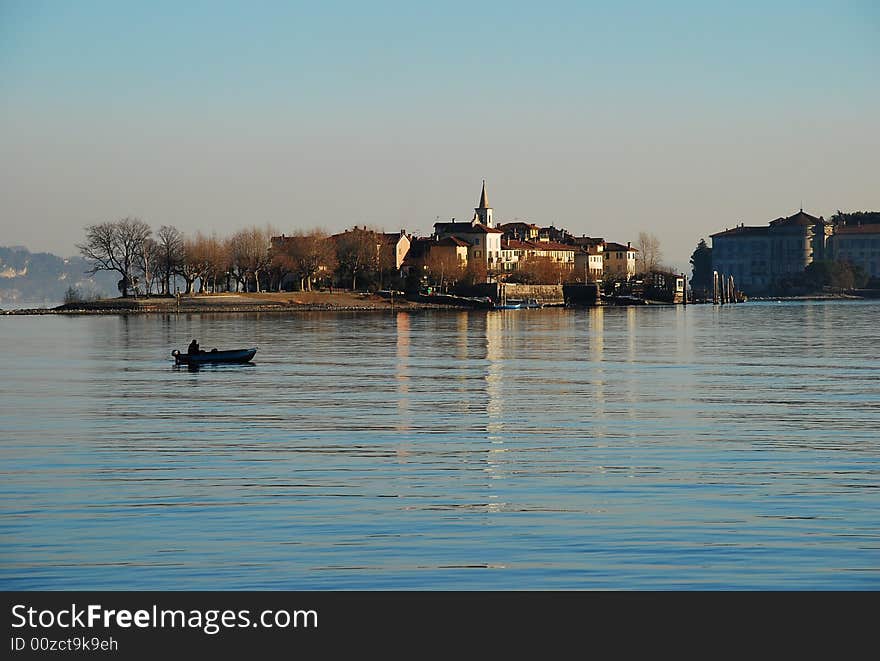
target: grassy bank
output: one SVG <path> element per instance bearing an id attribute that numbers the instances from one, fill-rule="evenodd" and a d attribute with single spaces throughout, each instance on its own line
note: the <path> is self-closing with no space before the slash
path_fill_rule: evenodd
<path id="1" fill-rule="evenodd" d="M 413 302 L 395 296 L 393 300 L 374 294 L 363 294 L 345 291 L 335 292 L 283 292 L 202 294 L 183 296 L 179 298 L 166 297 L 118 298 L 65 304 L 54 308 L 11 310 L 5 314 L 106 314 L 193 313 L 313 311 L 360 311 L 421 309 L 436 308 L 437 305 Z"/>

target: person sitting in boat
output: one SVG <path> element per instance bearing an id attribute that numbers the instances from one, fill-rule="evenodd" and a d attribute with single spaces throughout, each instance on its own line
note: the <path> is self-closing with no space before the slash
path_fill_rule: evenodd
<path id="1" fill-rule="evenodd" d="M 188 348 L 188 354 L 191 355 L 200 353 L 199 345 L 196 339 L 193 339 Z"/>

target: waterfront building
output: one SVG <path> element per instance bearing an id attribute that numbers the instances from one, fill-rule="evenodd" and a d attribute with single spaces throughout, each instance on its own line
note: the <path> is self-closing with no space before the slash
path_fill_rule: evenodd
<path id="1" fill-rule="evenodd" d="M 502 270 L 501 238 L 504 232 L 494 226 L 493 210 L 488 204 L 486 185 L 484 179 L 478 207 L 474 209 L 474 218 L 469 222 L 439 222 L 434 224 L 434 236 L 437 241 L 452 237 L 464 242 L 468 247 L 467 263 L 484 265 L 487 273 L 487 281 L 491 281 L 494 274 Z"/>
<path id="2" fill-rule="evenodd" d="M 604 258 L 605 242 L 603 238 L 584 237 L 573 237 L 572 244 L 578 248 L 575 254 L 574 270 L 580 277 L 582 273 L 586 282 L 596 282 L 603 280 L 604 270 Z"/>
<path id="3" fill-rule="evenodd" d="M 564 266 L 569 269 L 574 268 L 576 251 L 575 246 L 546 241 L 531 242 L 512 240 L 502 241 L 501 261 L 502 265 L 502 271 L 507 272 L 514 271 L 521 267 L 523 263 L 529 259 L 546 259 Z"/>
<path id="4" fill-rule="evenodd" d="M 849 262 L 854 265 L 861 267 L 870 278 L 880 278 L 880 223 L 873 224 L 837 225 L 829 241 L 829 251 L 831 259 Z"/>
<path id="5" fill-rule="evenodd" d="M 828 240 L 834 228 L 821 217 L 812 216 L 801 209 L 797 214 L 772 220 L 767 226 L 747 226 L 743 224 L 711 235 L 713 268 L 720 274 L 733 276 L 737 288 L 748 294 L 760 293 L 770 289 L 782 279 L 802 273 L 806 266 L 814 261 L 826 258 Z"/>
<path id="6" fill-rule="evenodd" d="M 632 247 L 631 242 L 629 242 L 625 245 L 613 242 L 605 242 L 602 254 L 604 258 L 603 265 L 603 277 L 608 278 L 613 278 L 628 279 L 634 276 L 636 272 L 636 257 L 638 250 Z"/>

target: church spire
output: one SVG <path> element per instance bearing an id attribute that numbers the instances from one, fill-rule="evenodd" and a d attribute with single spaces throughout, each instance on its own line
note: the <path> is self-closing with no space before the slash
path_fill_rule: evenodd
<path id="1" fill-rule="evenodd" d="M 485 209 L 489 208 L 486 187 L 486 183 L 485 179 L 483 179 L 481 196 L 478 209 Z"/>
<path id="2" fill-rule="evenodd" d="M 474 223 L 481 223 L 490 228 L 494 228 L 493 211 L 488 204 L 488 198 L 486 188 L 486 183 L 484 178 L 479 205 L 475 210 Z"/>

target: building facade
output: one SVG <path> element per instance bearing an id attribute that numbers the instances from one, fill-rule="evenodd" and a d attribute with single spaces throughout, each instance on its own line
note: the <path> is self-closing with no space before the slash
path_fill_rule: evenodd
<path id="1" fill-rule="evenodd" d="M 861 267 L 870 278 L 880 278 L 880 224 L 866 224 L 853 226 L 837 226 L 829 241 L 829 252 L 832 259 L 839 261 L 847 261 L 854 265 Z"/>
<path id="2" fill-rule="evenodd" d="M 630 241 L 625 245 L 613 242 L 606 242 L 602 252 L 604 260 L 603 263 L 603 278 L 615 278 L 628 279 L 634 276 L 636 272 L 636 257 L 638 250 L 632 247 Z"/>
<path id="3" fill-rule="evenodd" d="M 828 258 L 828 242 L 833 230 L 832 226 L 822 218 L 813 216 L 801 210 L 794 215 L 773 220 L 767 226 L 739 226 L 711 235 L 713 270 L 725 276 L 733 276 L 736 287 L 749 295 L 768 291 L 785 278 L 799 275 L 811 262 Z"/>
<path id="4" fill-rule="evenodd" d="M 574 268 L 576 250 L 574 246 L 544 241 L 528 242 L 513 240 L 502 240 L 502 272 L 511 272 L 517 270 L 530 259 L 545 259 L 569 269 Z"/>
<path id="5" fill-rule="evenodd" d="M 389 269 L 392 268 L 399 271 L 403 263 L 410 248 L 411 239 L 403 228 L 399 233 L 382 233 L 378 235 L 379 247 L 379 259 L 380 267 Z"/>
<path id="6" fill-rule="evenodd" d="M 439 222 L 434 224 L 434 237 L 438 242 L 451 237 L 464 242 L 468 245 L 468 253 L 467 258 L 469 264 L 479 264 L 485 266 L 488 281 L 492 280 L 494 275 L 503 270 L 501 239 L 503 232 L 494 226 L 493 210 L 488 204 L 486 185 L 484 179 L 478 207 L 474 209 L 474 218 L 469 222 Z"/>

